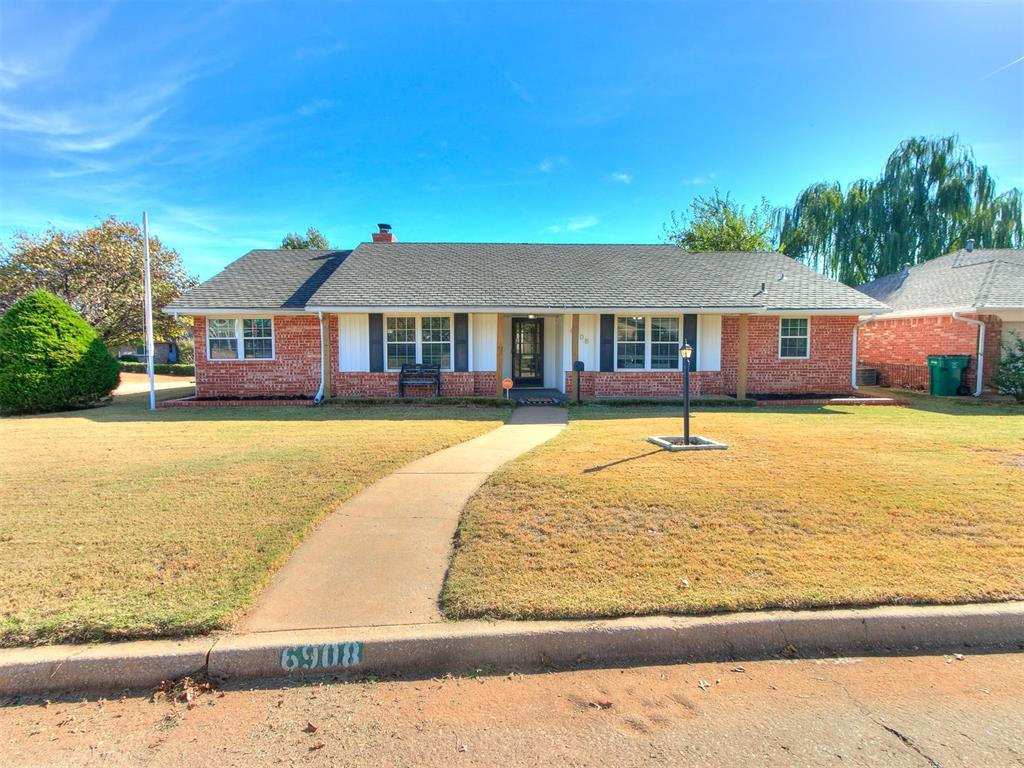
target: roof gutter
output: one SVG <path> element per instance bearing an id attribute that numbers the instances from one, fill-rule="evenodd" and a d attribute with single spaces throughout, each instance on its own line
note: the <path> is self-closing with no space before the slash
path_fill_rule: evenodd
<path id="1" fill-rule="evenodd" d="M 861 326 L 873 321 L 877 319 L 877 315 L 873 314 L 865 319 L 859 320 L 854 326 L 852 336 L 851 359 L 851 389 L 856 390 L 859 388 L 857 382 L 857 362 L 858 340 L 858 331 Z"/>
<path id="2" fill-rule="evenodd" d="M 760 306 L 668 306 L 654 307 L 628 306 L 587 306 L 583 307 L 561 306 L 473 306 L 439 305 L 435 306 L 409 305 L 402 306 L 370 305 L 339 306 L 333 305 L 312 305 L 307 307 L 307 311 L 346 314 L 381 313 L 397 314 L 401 313 L 420 314 L 433 312 L 437 313 L 512 314 L 568 314 L 625 313 L 648 314 L 671 313 L 715 314 L 807 315 L 822 316 L 860 316 L 864 308 L 850 308 L 822 309 L 795 307 L 780 308 Z M 878 313 L 887 312 L 884 308 L 871 311 Z"/>
<path id="3" fill-rule="evenodd" d="M 318 390 L 314 397 L 314 403 L 318 404 L 323 400 L 325 387 L 325 368 L 326 364 L 324 352 L 325 347 L 324 342 L 324 317 L 322 312 L 318 312 L 319 323 L 320 355 L 320 381 Z"/>
<path id="4" fill-rule="evenodd" d="M 952 319 L 978 326 L 976 377 L 975 389 L 973 395 L 975 397 L 979 397 L 982 391 L 983 381 L 984 356 L 985 324 L 983 321 L 971 318 L 961 316 L 958 311 L 953 311 L 951 315 Z"/>
<path id="5" fill-rule="evenodd" d="M 270 307 L 262 308 L 258 307 L 238 308 L 218 308 L 180 307 L 164 307 L 161 311 L 166 314 L 177 316 L 179 314 L 190 316 L 252 316 L 265 317 L 271 315 L 300 315 L 310 313 L 306 308 L 278 308 Z"/>

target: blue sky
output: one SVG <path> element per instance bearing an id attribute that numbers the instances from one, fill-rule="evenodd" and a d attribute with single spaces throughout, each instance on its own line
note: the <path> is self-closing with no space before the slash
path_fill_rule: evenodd
<path id="1" fill-rule="evenodd" d="M 1024 4 L 964 3 L 547 4 L 129 3 L 24 4 L 0 2 L 0 239 L 19 229 L 83 228 L 110 213 L 135 220 L 148 209 L 153 232 L 181 252 L 188 269 L 206 278 L 251 247 L 275 247 L 286 232 L 318 226 L 338 248 L 365 241 L 377 222 L 390 222 L 401 240 L 589 242 L 657 242 L 669 212 L 718 187 L 748 205 L 765 196 L 775 205 L 788 204 L 810 182 L 874 176 L 901 138 L 956 133 L 996 175 L 999 189 L 1024 185 Z"/>

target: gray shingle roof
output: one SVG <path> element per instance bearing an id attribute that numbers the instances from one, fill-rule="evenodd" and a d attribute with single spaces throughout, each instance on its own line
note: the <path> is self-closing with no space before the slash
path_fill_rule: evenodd
<path id="1" fill-rule="evenodd" d="M 295 250 L 253 250 L 168 306 L 167 310 L 285 309 L 300 310 L 308 306 L 338 309 L 401 308 L 564 308 L 587 309 L 648 308 L 709 308 L 763 310 L 849 310 L 859 313 L 885 311 L 885 307 L 864 294 L 825 277 L 779 253 L 686 253 L 672 245 L 577 245 L 437 243 L 363 243 L 353 251 Z"/>
<path id="2" fill-rule="evenodd" d="M 191 309 L 281 309 L 303 310 L 314 293 L 337 268 L 351 251 L 327 250 L 279 250 L 253 250 L 229 265 L 217 275 L 181 296 L 166 307 L 168 311 Z"/>
<path id="3" fill-rule="evenodd" d="M 311 307 L 337 308 L 398 307 L 408 308 L 455 307 L 491 308 L 514 307 L 599 309 L 630 308 L 749 308 L 753 310 L 852 310 L 858 312 L 885 311 L 885 306 L 855 290 L 829 279 L 779 253 L 687 253 L 671 245 L 568 245 L 475 243 L 366 243 L 359 245 L 327 279 L 308 302 Z"/>
<path id="4" fill-rule="evenodd" d="M 963 308 L 1024 309 L 1024 250 L 1006 249 L 977 249 L 973 251 L 960 250 L 860 285 L 859 290 L 899 311 L 909 310 Z"/>

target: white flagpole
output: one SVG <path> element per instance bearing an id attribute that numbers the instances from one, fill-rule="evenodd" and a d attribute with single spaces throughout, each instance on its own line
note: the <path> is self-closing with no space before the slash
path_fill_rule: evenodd
<path id="1" fill-rule="evenodd" d="M 152 315 L 152 300 L 148 227 L 148 213 L 143 212 L 142 224 L 143 232 L 144 278 L 145 306 L 145 324 L 147 360 L 147 372 L 149 380 L 150 403 L 149 410 L 155 410 L 154 346 Z"/>

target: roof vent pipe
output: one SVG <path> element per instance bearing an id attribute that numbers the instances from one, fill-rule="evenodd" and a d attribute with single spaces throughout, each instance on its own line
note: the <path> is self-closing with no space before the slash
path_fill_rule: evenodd
<path id="1" fill-rule="evenodd" d="M 972 238 L 966 241 L 966 245 L 965 247 L 967 252 L 973 252 L 975 245 L 975 240 Z"/>

